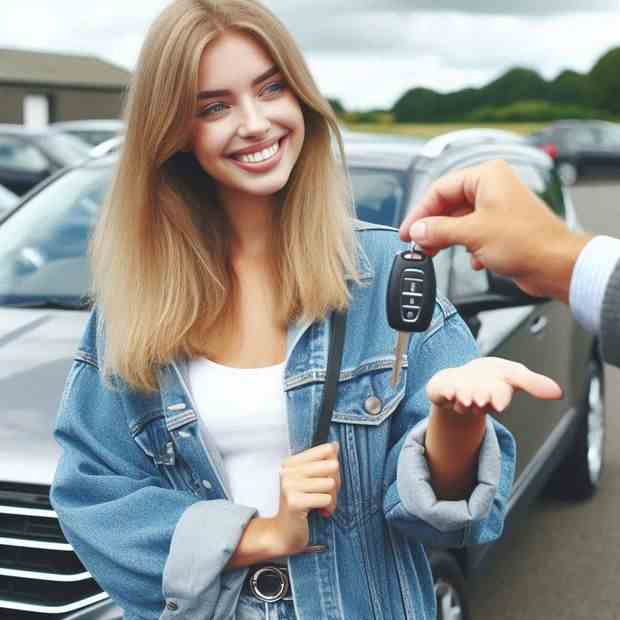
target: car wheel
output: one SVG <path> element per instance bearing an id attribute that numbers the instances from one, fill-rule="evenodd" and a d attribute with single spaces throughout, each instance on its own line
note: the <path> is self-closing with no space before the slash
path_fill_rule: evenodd
<path id="1" fill-rule="evenodd" d="M 572 449 L 553 475 L 548 489 L 551 494 L 562 499 L 573 500 L 584 500 L 594 496 L 599 486 L 603 464 L 605 436 L 605 391 L 603 365 L 597 360 L 593 359 L 589 363 L 585 393 L 580 408 L 580 414 L 576 439 Z"/>
<path id="2" fill-rule="evenodd" d="M 575 165 L 569 162 L 560 162 L 557 167 L 558 174 L 561 180 L 564 185 L 574 185 L 578 178 L 578 173 L 577 169 Z"/>
<path id="3" fill-rule="evenodd" d="M 430 560 L 433 577 L 437 609 L 437 620 L 471 620 L 469 612 L 468 599 L 465 580 L 461 569 L 455 557 L 450 553 L 443 551 L 431 551 Z"/>

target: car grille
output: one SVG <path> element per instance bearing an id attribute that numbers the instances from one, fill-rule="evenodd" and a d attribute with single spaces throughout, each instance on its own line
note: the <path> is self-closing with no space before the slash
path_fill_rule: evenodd
<path id="1" fill-rule="evenodd" d="M 5 620 L 16 620 L 57 618 L 108 598 L 81 563 L 63 535 L 56 514 L 49 503 L 49 487 L 38 485 L 25 485 L 0 482 L 0 619 Z"/>

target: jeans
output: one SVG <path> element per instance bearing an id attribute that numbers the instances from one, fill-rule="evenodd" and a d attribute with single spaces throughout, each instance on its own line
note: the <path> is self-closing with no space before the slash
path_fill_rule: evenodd
<path id="1" fill-rule="evenodd" d="M 239 600 L 235 616 L 236 620 L 296 620 L 294 605 L 292 598 L 272 603 L 263 602 L 250 595 L 246 595 L 242 594 Z"/>

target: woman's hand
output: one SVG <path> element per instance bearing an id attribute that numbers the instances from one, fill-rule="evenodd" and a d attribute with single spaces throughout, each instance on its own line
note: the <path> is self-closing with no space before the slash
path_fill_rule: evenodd
<path id="1" fill-rule="evenodd" d="M 562 397 L 562 390 L 556 382 L 543 375 L 531 371 L 522 364 L 499 358 L 487 357 L 474 360 L 460 367 L 445 369 L 434 375 L 427 385 L 427 395 L 431 402 L 431 413 L 425 437 L 426 456 L 431 474 L 432 484 L 438 499 L 460 500 L 469 496 L 475 484 L 479 449 L 485 434 L 487 414 L 501 413 L 509 404 L 516 389 L 524 390 L 535 397 L 545 399 L 558 399 Z"/>
<path id="2" fill-rule="evenodd" d="M 287 458 L 283 463 L 280 474 L 280 492 L 279 511 L 273 519 L 273 525 L 282 549 L 282 555 L 291 555 L 301 552 L 309 543 L 308 513 L 317 508 L 322 516 L 328 517 L 334 513 L 337 503 L 337 496 L 341 485 L 340 468 L 338 458 L 338 443 L 326 443 Z"/>
<path id="3" fill-rule="evenodd" d="M 474 360 L 460 367 L 445 369 L 435 374 L 427 385 L 427 395 L 432 404 L 439 409 L 452 411 L 459 415 L 489 413 L 494 414 L 501 413 L 510 403 L 515 389 L 521 389 L 535 397 L 547 400 L 562 398 L 562 390 L 556 382 L 545 376 L 532 371 L 522 364 L 495 357 L 483 357 Z"/>

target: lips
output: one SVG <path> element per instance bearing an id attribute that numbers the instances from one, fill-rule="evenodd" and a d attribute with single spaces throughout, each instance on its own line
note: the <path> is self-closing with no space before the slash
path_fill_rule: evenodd
<path id="1" fill-rule="evenodd" d="M 275 144 L 281 141 L 287 134 L 278 138 L 256 144 L 234 152 L 227 156 L 231 158 L 236 158 L 242 155 L 247 155 L 252 154 L 259 153 L 264 150 L 271 147 Z"/>
<path id="2" fill-rule="evenodd" d="M 270 157 L 260 162 L 245 162 L 235 157 L 229 156 L 230 161 L 237 167 L 247 172 L 254 174 L 264 174 L 276 168 L 283 157 L 283 155 L 287 148 L 288 140 L 288 134 L 280 139 L 279 149 Z M 271 145 L 275 144 L 273 141 Z"/>

